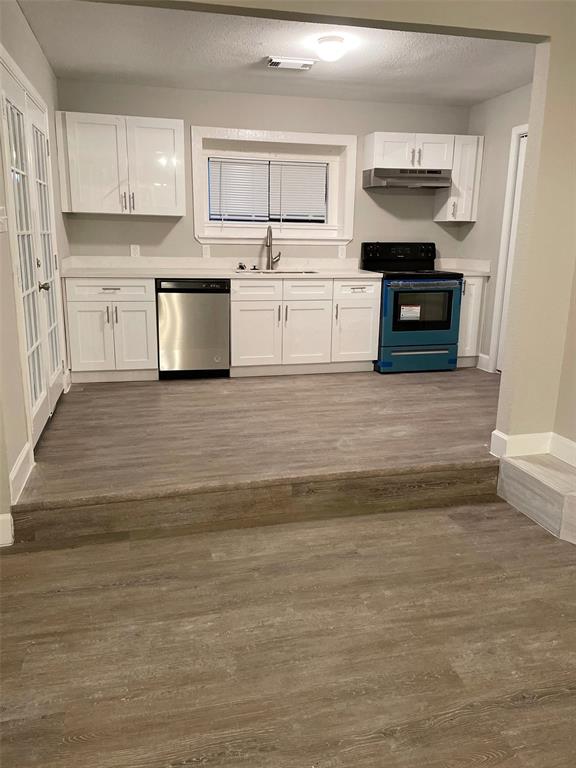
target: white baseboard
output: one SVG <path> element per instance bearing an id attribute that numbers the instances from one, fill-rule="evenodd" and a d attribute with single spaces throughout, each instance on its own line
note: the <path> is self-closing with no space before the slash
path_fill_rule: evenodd
<path id="1" fill-rule="evenodd" d="M 32 449 L 28 441 L 22 449 L 13 466 L 9 474 L 9 479 L 11 499 L 11 503 L 14 504 L 18 501 L 18 499 L 34 465 L 34 458 Z"/>
<path id="2" fill-rule="evenodd" d="M 576 467 L 576 441 L 573 441 L 556 433 L 552 433 L 550 449 L 550 453 L 559 459 L 571 465 Z"/>
<path id="3" fill-rule="evenodd" d="M 13 521 L 10 513 L 0 514 L 0 547 L 12 545 L 14 540 L 13 529 Z"/>
<path id="4" fill-rule="evenodd" d="M 490 359 L 489 355 L 483 354 L 478 354 L 478 362 L 477 367 L 481 370 L 492 373 L 496 372 L 494 368 L 490 364 Z"/>
<path id="5" fill-rule="evenodd" d="M 576 467 L 576 443 L 554 432 L 549 432 L 509 435 L 494 429 L 491 440 L 490 452 L 497 457 L 514 457 L 548 453 L 571 465 Z"/>
<path id="6" fill-rule="evenodd" d="M 145 381 L 158 380 L 159 374 L 157 369 L 144 369 L 140 370 L 129 370 L 101 371 L 71 372 L 71 384 L 96 383 L 124 382 L 137 381 Z"/>
<path id="7" fill-rule="evenodd" d="M 373 361 L 359 362 L 339 362 L 298 365 L 300 364 L 268 365 L 256 366 L 234 367 L 230 368 L 230 378 L 241 377 L 266 376 L 338 373 L 363 372 L 374 371 L 374 366 Z"/>

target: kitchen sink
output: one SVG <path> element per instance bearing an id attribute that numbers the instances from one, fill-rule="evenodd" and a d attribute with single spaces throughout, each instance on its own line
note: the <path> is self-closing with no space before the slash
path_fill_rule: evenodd
<path id="1" fill-rule="evenodd" d="M 238 270 L 237 268 L 236 273 L 253 274 L 263 274 L 267 275 L 276 274 L 288 275 L 307 274 L 317 274 L 317 271 L 311 270 Z"/>

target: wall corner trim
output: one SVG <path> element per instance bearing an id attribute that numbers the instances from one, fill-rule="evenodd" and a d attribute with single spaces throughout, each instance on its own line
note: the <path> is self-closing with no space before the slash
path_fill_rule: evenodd
<path id="1" fill-rule="evenodd" d="M 33 451 L 29 442 L 27 442 L 22 449 L 13 466 L 9 474 L 9 479 L 11 499 L 12 504 L 16 503 L 32 470 L 34 463 L 34 458 Z"/>
<path id="2" fill-rule="evenodd" d="M 490 356 L 486 354 L 478 354 L 478 360 L 477 367 L 481 370 L 488 372 L 493 373 L 497 370 L 490 364 Z"/>
<path id="3" fill-rule="evenodd" d="M 11 546 L 14 542 L 13 520 L 10 513 L 6 513 L 4 514 L 0 514 L 0 547 Z"/>
<path id="4" fill-rule="evenodd" d="M 531 433 L 514 435 L 509 435 L 498 430 L 494 430 L 491 438 L 490 453 L 500 458 L 524 456 L 548 453 L 570 465 L 576 466 L 576 442 L 562 436 L 554 432 Z"/>
<path id="5" fill-rule="evenodd" d="M 556 433 L 552 433 L 550 452 L 552 455 L 568 464 L 576 467 L 576 442 Z"/>

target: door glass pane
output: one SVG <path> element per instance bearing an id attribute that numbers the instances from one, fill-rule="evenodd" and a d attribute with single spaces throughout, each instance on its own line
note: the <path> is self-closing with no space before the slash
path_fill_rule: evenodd
<path id="1" fill-rule="evenodd" d="M 48 157 L 46 136 L 34 125 L 33 134 L 34 170 L 38 205 L 38 214 L 39 240 L 41 251 L 42 279 L 50 288 L 42 294 L 46 307 L 47 328 L 49 351 L 49 372 L 51 378 L 58 369 L 60 364 L 59 340 L 57 323 L 56 294 L 57 287 L 55 281 L 53 242 L 47 168 Z"/>
<path id="2" fill-rule="evenodd" d="M 10 168 L 14 201 L 20 277 L 22 297 L 23 302 L 31 402 L 33 409 L 38 405 L 46 391 L 43 371 L 38 292 L 36 282 L 34 238 L 31 227 L 29 173 L 26 152 L 24 114 L 7 99 L 7 122 L 11 164 Z"/>

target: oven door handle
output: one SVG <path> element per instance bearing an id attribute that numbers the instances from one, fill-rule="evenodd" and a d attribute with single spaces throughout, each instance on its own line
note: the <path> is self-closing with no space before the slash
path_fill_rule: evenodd
<path id="1" fill-rule="evenodd" d="M 442 281 L 392 281 L 388 284 L 390 288 L 400 290 L 421 291 L 441 289 L 454 289 L 460 287 L 462 283 L 460 280 L 444 280 Z"/>

